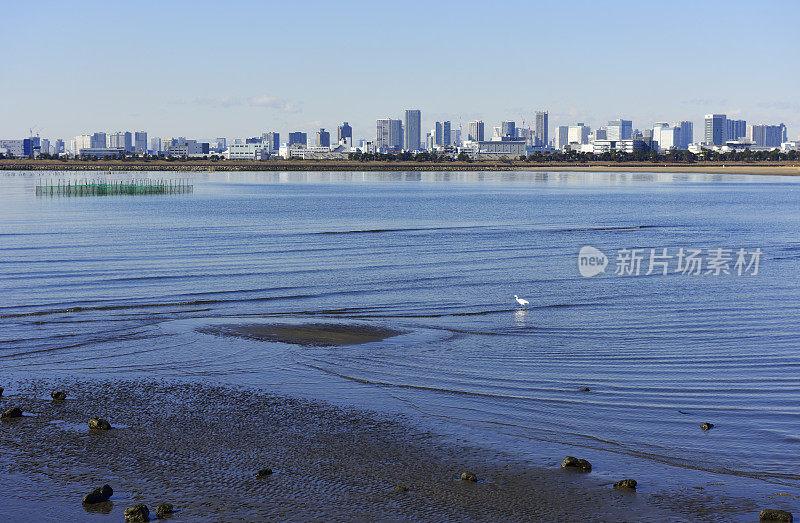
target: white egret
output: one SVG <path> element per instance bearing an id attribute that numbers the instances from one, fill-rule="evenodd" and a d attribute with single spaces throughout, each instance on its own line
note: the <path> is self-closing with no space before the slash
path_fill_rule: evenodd
<path id="1" fill-rule="evenodd" d="M 525 306 L 529 305 L 529 301 L 518 297 L 517 295 L 514 295 L 514 297 L 516 301 L 519 305 L 524 307 Z"/>

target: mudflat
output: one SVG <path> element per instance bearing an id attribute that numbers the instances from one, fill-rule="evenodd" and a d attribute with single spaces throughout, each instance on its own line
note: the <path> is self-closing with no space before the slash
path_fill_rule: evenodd
<path id="1" fill-rule="evenodd" d="M 198 332 L 226 337 L 228 336 L 309 346 L 318 346 L 323 347 L 353 345 L 379 341 L 402 333 L 402 331 L 365 325 L 353 325 L 329 323 L 277 324 L 251 323 L 249 324 L 220 324 L 198 328 Z"/>

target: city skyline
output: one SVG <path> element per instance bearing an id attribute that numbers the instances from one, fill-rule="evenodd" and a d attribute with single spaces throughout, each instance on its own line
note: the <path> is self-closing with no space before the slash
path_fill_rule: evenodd
<path id="1" fill-rule="evenodd" d="M 633 121 L 640 129 L 662 120 L 690 120 L 700 130 L 704 113 L 721 113 L 755 122 L 784 122 L 791 130 L 800 127 L 800 106 L 795 92 L 800 76 L 782 51 L 794 49 L 800 41 L 794 29 L 799 18 L 794 3 L 773 2 L 770 9 L 754 10 L 745 2 L 676 3 L 654 6 L 622 2 L 612 8 L 581 2 L 565 7 L 547 3 L 509 2 L 502 12 L 480 9 L 477 2 L 442 3 L 419 9 L 392 9 L 355 2 L 345 7 L 312 2 L 301 12 L 287 5 L 237 2 L 224 6 L 205 2 L 160 4 L 146 1 L 130 7 L 90 1 L 77 8 L 45 1 L 34 15 L 15 3 L 4 8 L 7 19 L 31 20 L 27 24 L 10 24 L 0 37 L 8 74 L 2 75 L 1 135 L 26 137 L 30 128 L 44 136 L 65 138 L 98 130 L 147 129 L 152 136 L 255 136 L 272 129 L 315 131 L 349 121 L 355 136 L 370 136 L 377 117 L 404 119 L 405 108 L 421 109 L 423 137 L 436 121 L 449 121 L 466 135 L 468 122 L 515 120 L 520 127 L 535 127 L 535 110 L 549 109 L 549 130 L 583 121 L 594 129 L 615 117 Z M 747 9 L 747 46 L 720 37 L 739 26 Z M 415 39 L 384 31 L 389 14 L 393 22 L 415 28 Z M 531 37 L 541 43 L 534 52 L 522 44 Z M 657 38 L 679 30 L 681 39 Z M 428 37 L 435 34 L 441 45 L 432 48 Z M 242 17 L 241 10 L 264 15 Z M 467 38 L 471 32 L 485 36 L 477 39 Z M 148 38 L 139 36 L 146 26 Z"/>

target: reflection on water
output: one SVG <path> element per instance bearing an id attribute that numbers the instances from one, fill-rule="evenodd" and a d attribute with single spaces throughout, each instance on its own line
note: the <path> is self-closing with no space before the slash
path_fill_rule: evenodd
<path id="1" fill-rule="evenodd" d="M 679 467 L 712 471 L 727 481 L 756 478 L 747 491 L 800 485 L 797 470 L 800 440 L 800 353 L 800 291 L 797 278 L 800 267 L 798 180 L 789 178 L 641 173 L 530 173 L 334 172 L 330 173 L 200 173 L 192 176 L 194 195 L 37 200 L 31 191 L 40 175 L 0 176 L 0 295 L 0 379 L 61 372 L 81 375 L 174 377 L 253 385 L 378 408 L 393 408 L 460 433 L 471 431 L 488 444 L 543 460 L 558 443 L 583 447 L 599 463 L 608 455 L 642 458 Z M 611 254 L 620 248 L 760 248 L 765 253 L 758 277 L 657 275 L 626 278 L 607 273 L 584 279 L 576 271 L 576 253 L 586 244 Z M 246 324 L 267 321 L 283 324 L 299 317 L 309 322 L 356 322 L 409 333 L 362 343 L 302 346 L 285 339 L 258 340 L 204 335 L 196 327 L 222 321 Z M 529 308 L 519 309 L 510 295 L 537 296 Z M 715 423 L 713 431 L 700 431 L 702 421 Z"/>

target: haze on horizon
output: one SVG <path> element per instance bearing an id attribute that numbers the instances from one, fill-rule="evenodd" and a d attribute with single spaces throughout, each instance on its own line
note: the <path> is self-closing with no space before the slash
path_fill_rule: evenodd
<path id="1" fill-rule="evenodd" d="M 219 2 L 193 1 L 117 3 L 89 1 L 77 5 L 45 0 L 32 7 L 19 1 L 5 5 L 0 40 L 4 62 L 0 79 L 0 138 L 23 138 L 31 127 L 44 137 L 65 139 L 94 131 L 145 130 L 152 136 L 183 136 L 199 138 L 254 136 L 268 131 L 313 130 L 321 126 L 332 131 L 343 121 L 351 122 L 355 137 L 374 137 L 376 117 L 402 118 L 404 108 L 422 109 L 423 133 L 437 120 L 450 119 L 455 127 L 482 118 L 490 128 L 506 118 L 531 125 L 535 109 L 550 111 L 550 127 L 584 121 L 594 128 L 616 118 L 632 119 L 635 128 L 647 128 L 657 121 L 693 120 L 697 138 L 704 113 L 718 112 L 753 123 L 786 123 L 791 140 L 800 136 L 800 76 L 795 55 L 800 44 L 798 4 L 785 0 L 757 4 L 741 1 L 646 3 L 623 0 L 610 6 L 600 2 L 529 2 L 514 0 L 499 4 L 473 1 L 420 3 L 402 9 L 366 2 Z"/>

